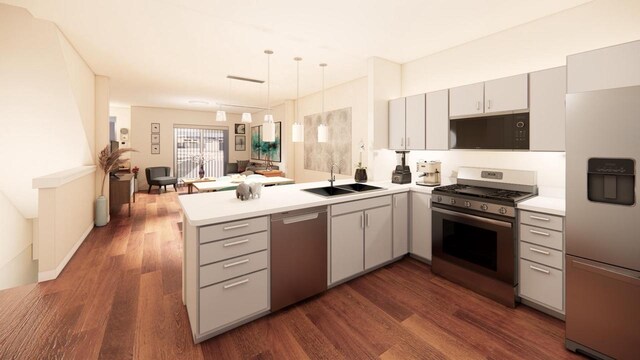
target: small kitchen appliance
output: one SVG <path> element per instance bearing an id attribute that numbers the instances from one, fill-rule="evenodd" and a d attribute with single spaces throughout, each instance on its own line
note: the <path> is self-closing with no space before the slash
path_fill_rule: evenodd
<path id="1" fill-rule="evenodd" d="M 415 184 L 426 186 L 437 186 L 441 185 L 441 161 L 424 161 L 422 160 L 417 163 L 418 180 Z"/>
<path id="2" fill-rule="evenodd" d="M 456 184 L 434 188 L 432 192 L 432 244 L 433 248 L 432 269 L 434 273 L 473 290 L 507 306 L 515 307 L 516 295 L 516 288 L 518 284 L 517 267 L 517 214 L 516 209 L 517 203 L 537 195 L 536 172 L 530 171 L 459 167 Z"/>
<path id="3" fill-rule="evenodd" d="M 400 184 L 404 184 L 411 183 L 411 172 L 410 167 L 406 165 L 406 154 L 409 151 L 396 151 L 398 163 L 399 163 L 392 174 L 392 183 Z"/>

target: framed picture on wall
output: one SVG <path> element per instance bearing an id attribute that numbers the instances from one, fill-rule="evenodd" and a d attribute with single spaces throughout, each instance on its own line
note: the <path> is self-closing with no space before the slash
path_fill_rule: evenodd
<path id="1" fill-rule="evenodd" d="M 235 134 L 246 134 L 246 125 L 244 124 L 235 124 Z"/>
<path id="2" fill-rule="evenodd" d="M 151 144 L 159 144 L 160 142 L 160 134 L 151 134 Z"/>
<path id="3" fill-rule="evenodd" d="M 246 149 L 246 137 L 243 135 L 236 135 L 235 138 L 235 151 L 245 151 Z"/>
<path id="4" fill-rule="evenodd" d="M 160 154 L 160 144 L 152 144 L 151 147 L 151 154 Z"/>
<path id="5" fill-rule="evenodd" d="M 160 133 L 160 123 L 151 123 L 151 133 Z"/>

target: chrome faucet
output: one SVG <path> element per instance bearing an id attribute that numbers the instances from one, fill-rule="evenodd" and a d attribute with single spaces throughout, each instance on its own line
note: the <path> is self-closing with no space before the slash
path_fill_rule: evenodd
<path id="1" fill-rule="evenodd" d="M 334 167 L 338 168 L 339 171 L 339 169 L 338 165 L 335 163 L 334 162 L 331 166 L 331 177 L 328 181 L 330 182 L 332 188 L 334 183 L 336 181 L 334 171 Z"/>

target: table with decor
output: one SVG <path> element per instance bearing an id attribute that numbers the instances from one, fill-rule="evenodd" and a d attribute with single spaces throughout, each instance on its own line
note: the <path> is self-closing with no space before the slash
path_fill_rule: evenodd
<path id="1" fill-rule="evenodd" d="M 202 178 L 183 178 L 181 179 L 183 183 L 183 184 L 187 185 L 187 189 L 189 194 L 193 193 L 193 188 L 195 183 L 211 182 L 215 182 L 217 178 L 211 177 L 204 177 Z"/>

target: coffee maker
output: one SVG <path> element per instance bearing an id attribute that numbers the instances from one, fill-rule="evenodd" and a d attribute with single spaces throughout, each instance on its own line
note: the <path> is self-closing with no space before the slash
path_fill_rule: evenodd
<path id="1" fill-rule="evenodd" d="M 441 161 L 426 161 L 422 160 L 417 163 L 418 181 L 415 183 L 419 185 L 430 186 L 439 186 L 441 183 Z"/>
<path id="2" fill-rule="evenodd" d="M 410 167 L 406 165 L 406 154 L 410 151 L 396 151 L 398 163 L 400 163 L 396 167 L 392 174 L 392 183 L 400 184 L 404 184 L 411 183 L 411 172 Z"/>

